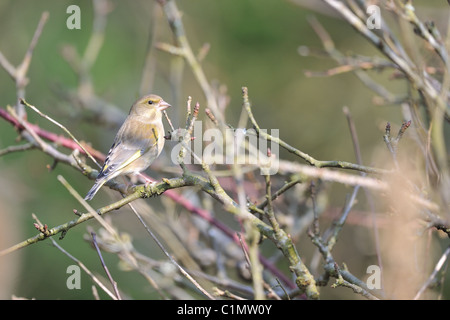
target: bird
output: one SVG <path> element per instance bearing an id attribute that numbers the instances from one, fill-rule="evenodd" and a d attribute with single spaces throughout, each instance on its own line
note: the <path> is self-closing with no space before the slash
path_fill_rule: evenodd
<path id="1" fill-rule="evenodd" d="M 103 166 L 97 177 L 93 186 L 87 194 L 85 200 L 90 201 L 104 184 L 108 181 L 120 175 L 133 174 L 139 174 L 148 168 L 161 152 L 165 142 L 163 120 L 162 122 L 163 111 L 171 106 L 159 96 L 154 94 L 150 94 L 142 97 L 135 102 L 130 109 L 129 113 L 116 135 L 113 143 L 108 153 Z"/>

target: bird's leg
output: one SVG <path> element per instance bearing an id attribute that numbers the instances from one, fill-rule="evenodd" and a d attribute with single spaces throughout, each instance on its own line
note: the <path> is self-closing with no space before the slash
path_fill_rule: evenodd
<path id="1" fill-rule="evenodd" d="M 138 175 L 145 180 L 145 186 L 146 190 L 147 188 L 150 184 L 156 182 L 152 180 L 152 179 L 141 173 L 136 174 Z"/>
<path id="2" fill-rule="evenodd" d="M 128 190 L 132 187 L 134 186 L 133 180 L 132 182 L 133 177 L 130 177 L 130 180 L 127 179 L 127 177 L 123 176 L 120 177 L 122 178 L 125 185 L 127 186 L 127 190 Z"/>

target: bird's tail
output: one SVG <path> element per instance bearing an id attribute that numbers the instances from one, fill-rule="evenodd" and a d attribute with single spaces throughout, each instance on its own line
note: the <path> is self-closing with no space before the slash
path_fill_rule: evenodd
<path id="1" fill-rule="evenodd" d="M 96 182 L 87 194 L 84 199 L 88 201 L 92 200 L 92 199 L 98 191 L 103 185 L 106 181 L 107 180 L 101 179 L 103 180 L 96 181 Z"/>

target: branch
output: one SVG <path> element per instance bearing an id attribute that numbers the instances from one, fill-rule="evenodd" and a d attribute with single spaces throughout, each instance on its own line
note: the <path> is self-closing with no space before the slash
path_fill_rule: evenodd
<path id="1" fill-rule="evenodd" d="M 415 66 L 411 63 L 410 59 L 393 48 L 372 31 L 367 28 L 366 24 L 343 3 L 336 0 L 322 0 L 332 7 L 342 15 L 345 20 L 374 45 L 388 58 L 395 63 L 414 85 L 415 88 L 426 93 L 446 115 L 448 117 L 450 117 L 450 108 L 447 104 L 447 101 L 442 99 L 440 92 L 435 89 L 432 84 L 417 71 Z"/>
<path id="2" fill-rule="evenodd" d="M 34 50 L 41 35 L 44 26 L 47 21 L 49 16 L 49 12 L 43 12 L 41 16 L 40 20 L 37 26 L 32 39 L 21 63 L 15 68 L 4 56 L 0 51 L 0 64 L 7 72 L 14 81 L 16 85 L 17 99 L 19 100 L 25 97 L 25 88 L 28 83 L 27 75 L 28 71 L 31 61 Z M 18 103 L 16 106 L 16 112 L 19 118 L 25 118 L 26 113 L 22 105 Z"/>

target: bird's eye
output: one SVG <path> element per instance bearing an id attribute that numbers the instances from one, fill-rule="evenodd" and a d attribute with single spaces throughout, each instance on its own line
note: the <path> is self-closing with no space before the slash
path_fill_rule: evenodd
<path id="1" fill-rule="evenodd" d="M 151 105 L 155 102 L 152 100 L 148 100 L 148 104 Z"/>

